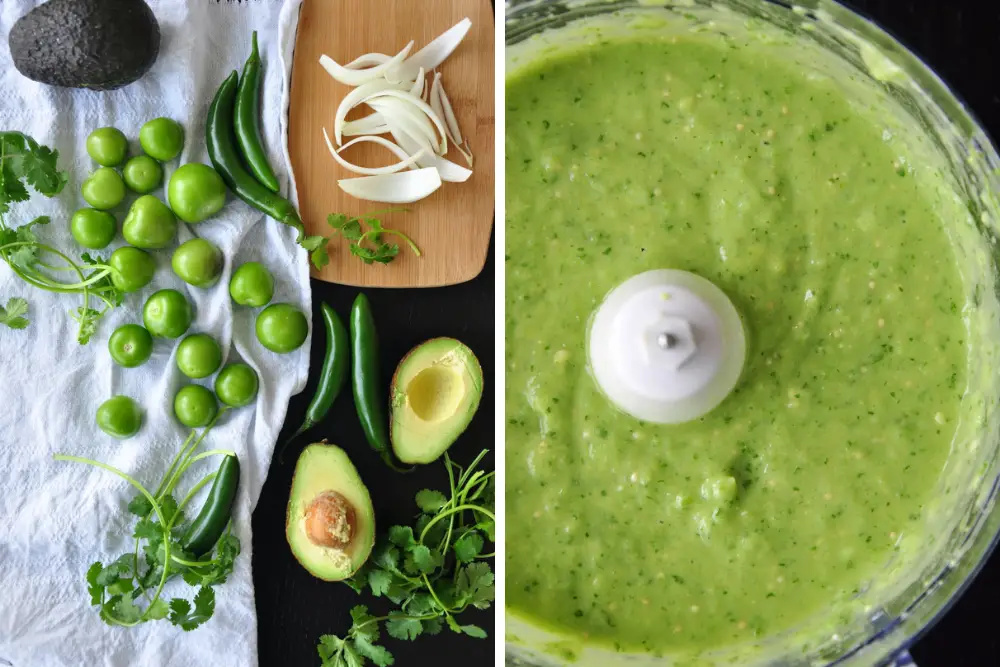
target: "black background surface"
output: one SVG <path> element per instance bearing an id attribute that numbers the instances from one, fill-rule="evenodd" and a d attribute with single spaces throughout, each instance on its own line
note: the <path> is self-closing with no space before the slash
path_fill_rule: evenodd
<path id="1" fill-rule="evenodd" d="M 274 460 L 253 518 L 253 559 L 261 666 L 311 667 L 319 663 L 315 648 L 318 637 L 326 632 L 343 633 L 350 626 L 349 609 L 360 601 L 380 610 L 384 608 L 367 597 L 360 599 L 344 585 L 324 583 L 311 577 L 294 561 L 283 535 L 284 517 L 295 455 L 293 451 L 283 465 Z M 994 138 L 1000 134 L 1000 4 L 992 0 L 857 0 L 847 3 L 879 23 L 925 60 L 965 100 Z M 387 385 L 396 363 L 411 347 L 428 338 L 444 335 L 459 338 L 473 349 L 483 366 L 485 390 L 480 411 L 467 432 L 452 450 L 458 462 L 467 462 L 482 448 L 494 448 L 494 339 L 494 250 L 482 275 L 473 282 L 454 287 L 429 290 L 368 290 L 382 340 L 383 371 Z M 919 641 L 911 653 L 921 667 L 1000 667 L 1000 555 L 995 554 L 971 587 L 942 620 Z M 340 398 L 326 421 L 312 432 L 313 439 L 326 438 L 348 450 L 371 491 L 381 527 L 412 520 L 414 492 L 425 487 L 440 488 L 444 482 L 443 469 L 437 464 L 405 477 L 389 472 L 367 446 L 355 416 L 350 395 Z M 413 642 L 386 641 L 401 667 L 493 664 L 493 614 L 481 612 L 469 620 L 490 629 L 491 640 L 476 640 L 447 633 Z M 313 281 L 314 321 L 319 324 L 319 302 L 327 301 L 345 317 L 358 290 Z M 284 436 L 299 423 L 316 384 L 312 376 L 305 392 L 291 401 Z M 315 369 L 323 362 L 323 335 L 313 338 L 312 364 Z"/>

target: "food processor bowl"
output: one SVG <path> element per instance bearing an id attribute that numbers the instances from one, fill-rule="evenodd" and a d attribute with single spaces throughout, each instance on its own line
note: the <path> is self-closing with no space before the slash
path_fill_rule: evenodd
<path id="1" fill-rule="evenodd" d="M 752 665 L 792 667 L 911 664 L 905 651 L 944 613 L 971 582 L 997 543 L 1000 524 L 996 498 L 1000 484 L 1000 383 L 995 376 L 1000 346 L 1000 285 L 996 247 L 1000 212 L 1000 159 L 993 144 L 969 110 L 920 59 L 871 22 L 832 0 L 802 0 L 797 6 L 778 0 L 508 0 L 505 9 L 507 71 L 509 76 L 538 56 L 596 39 L 597 34 L 629 35 L 641 30 L 758 31 L 776 45 L 794 45 L 800 60 L 828 73 L 836 70 L 855 92 L 863 91 L 907 129 L 906 146 L 954 193 L 955 214 L 950 231 L 968 293 L 968 303 L 962 313 L 969 335 L 968 385 L 950 455 L 924 514 L 922 541 L 900 550 L 860 592 L 853 608 L 824 611 L 785 632 L 764 637 L 752 644 L 724 647 L 695 656 L 676 657 L 617 653 L 567 637 L 507 610 L 506 664 L 533 667 L 573 664 L 583 667 Z"/>

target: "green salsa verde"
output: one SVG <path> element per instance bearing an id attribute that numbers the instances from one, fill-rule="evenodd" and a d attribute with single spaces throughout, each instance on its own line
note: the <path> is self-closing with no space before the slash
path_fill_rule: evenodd
<path id="1" fill-rule="evenodd" d="M 921 186 L 888 129 L 851 105 L 834 81 L 812 76 L 750 44 L 735 49 L 715 38 L 692 34 L 676 39 L 620 39 L 545 56 L 508 77 L 506 89 L 506 542 L 508 611 L 539 626 L 596 645 L 632 652 L 701 651 L 771 635 L 858 593 L 916 528 L 948 455 L 966 383 L 967 352 L 963 282 L 935 192 Z M 640 271 L 679 268 L 706 277 L 725 291 L 741 313 L 750 343 L 739 387 L 714 412 L 686 425 L 641 423 L 610 405 L 588 373 L 584 346 L 588 319 L 609 291 Z"/>

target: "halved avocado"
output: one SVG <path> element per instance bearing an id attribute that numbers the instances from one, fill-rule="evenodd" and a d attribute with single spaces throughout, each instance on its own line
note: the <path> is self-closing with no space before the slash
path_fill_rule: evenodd
<path id="1" fill-rule="evenodd" d="M 480 364 L 470 349 L 460 341 L 450 338 L 436 338 L 419 345 L 409 352 L 400 363 L 393 378 L 391 390 L 391 440 L 396 457 L 405 464 L 428 464 L 439 458 L 467 428 L 478 408 L 482 395 L 483 379 Z"/>
<path id="2" fill-rule="evenodd" d="M 375 540 L 374 511 L 369 492 L 346 453 L 339 447 L 322 443 L 308 445 L 298 458 L 291 488 L 286 520 L 286 537 L 293 553 L 302 566 L 316 577 L 328 581 L 341 581 L 355 574 L 370 556 Z"/>

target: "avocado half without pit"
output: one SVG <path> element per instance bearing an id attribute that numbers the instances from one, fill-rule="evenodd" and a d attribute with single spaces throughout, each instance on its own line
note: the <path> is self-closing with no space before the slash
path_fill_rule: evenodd
<path id="1" fill-rule="evenodd" d="M 428 464 L 439 458 L 468 427 L 479 406 L 482 395 L 483 379 L 481 367 L 476 357 L 468 347 L 459 341 L 451 338 L 436 338 L 417 346 L 401 361 L 394 375 L 391 390 L 391 441 L 396 456 L 401 462 L 411 464 Z"/>
<path id="2" fill-rule="evenodd" d="M 337 446 L 319 443 L 307 446 L 298 458 L 292 483 L 286 519 L 286 536 L 292 552 L 303 567 L 317 578 L 328 581 L 341 581 L 354 575 L 370 556 L 375 540 L 374 511 L 369 492 L 346 453 Z"/>

